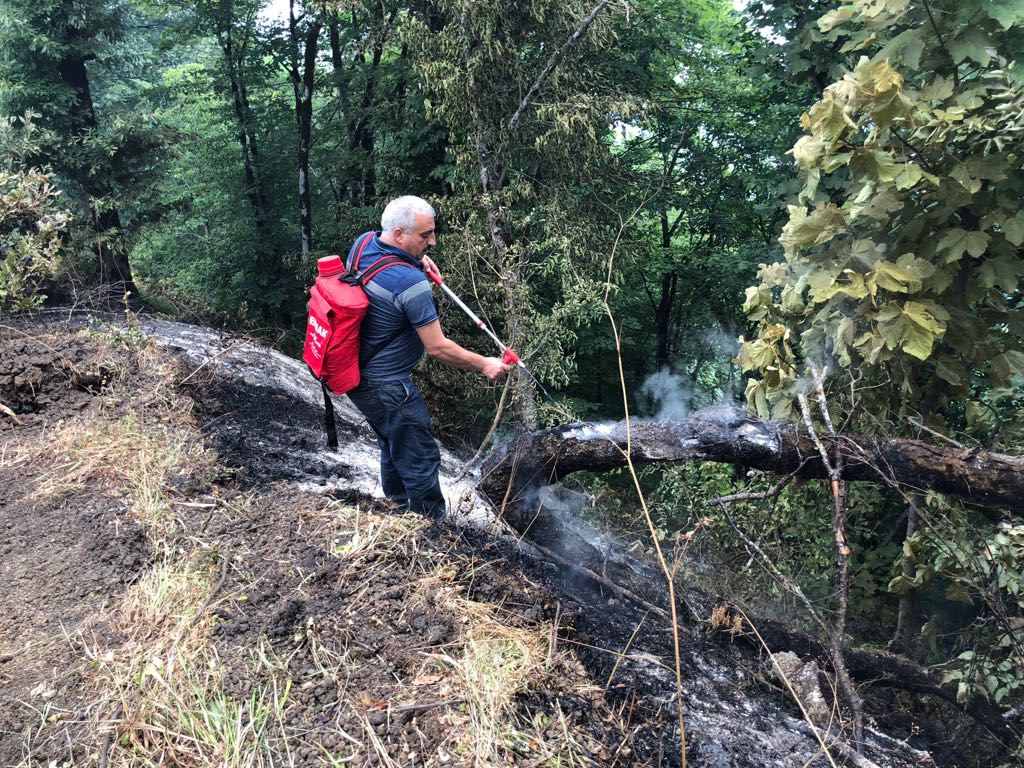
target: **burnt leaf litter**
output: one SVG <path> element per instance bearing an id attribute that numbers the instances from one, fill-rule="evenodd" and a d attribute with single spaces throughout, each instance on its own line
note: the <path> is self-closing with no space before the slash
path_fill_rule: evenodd
<path id="1" fill-rule="evenodd" d="M 87 325 L 36 319 L 0 331 L 0 483 L 0 765 L 232 764 L 231 754 L 199 743 L 152 736 L 166 717 L 153 702 L 159 687 L 144 678 L 126 682 L 115 696 L 101 671 L 144 643 L 123 620 L 125 601 L 172 557 L 188 563 L 201 579 L 185 629 L 202 631 L 202 683 L 257 721 L 255 702 L 272 702 L 250 734 L 259 744 L 264 765 L 681 765 L 672 639 L 663 619 L 570 568 L 528 556 L 524 547 L 476 528 L 398 516 L 354 479 L 367 476 L 367 467 L 326 467 L 321 461 L 320 407 L 285 390 L 174 352 L 173 324 L 163 323 L 158 344 L 134 337 L 118 322 Z M 682 631 L 684 703 L 689 766 L 825 766 L 831 763 L 780 689 L 770 684 L 760 655 L 684 615 Z M 88 455 L 67 454 L 64 437 L 77 429 L 103 430 L 126 425 L 163 434 L 182 458 L 160 474 L 157 527 L 137 515 L 138 499 L 124 487 L 136 460 L 130 452 L 81 472 Z M 493 662 L 504 675 L 514 662 L 522 663 L 508 709 L 488 710 L 491 680 L 478 671 Z M 865 754 L 874 766 L 910 765 L 895 741 L 871 736 Z M 630 588 L 664 606 L 658 574 L 637 563 Z M 359 422 L 342 420 L 339 436 L 374 452 L 368 431 Z M 848 757 L 832 749 L 835 764 L 851 764 Z M 169 670 L 167 656 L 146 663 Z M 251 364 L 274 364 L 267 352 Z M 311 380 L 297 383 L 317 395 Z"/>

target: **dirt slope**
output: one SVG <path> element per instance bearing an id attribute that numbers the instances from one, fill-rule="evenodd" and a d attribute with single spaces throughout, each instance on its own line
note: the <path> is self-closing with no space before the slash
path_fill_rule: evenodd
<path id="1" fill-rule="evenodd" d="M 288 457 L 317 454 L 319 410 L 285 392 L 170 355 L 147 340 L 137 325 L 96 322 L 84 329 L 54 324 L 3 330 L 0 348 L 0 585 L 0 765 L 680 765 L 669 633 L 660 619 L 571 572 L 525 557 L 512 546 L 476 530 L 394 515 L 343 472 L 318 486 L 315 464 L 298 471 Z M 703 766 L 829 765 L 828 759 L 781 694 L 767 686 L 757 660 L 692 630 L 684 636 L 689 765 Z M 872 746 L 874 765 L 906 765 L 897 748 L 880 739 Z M 350 440 L 360 440 L 361 427 L 349 424 Z"/>

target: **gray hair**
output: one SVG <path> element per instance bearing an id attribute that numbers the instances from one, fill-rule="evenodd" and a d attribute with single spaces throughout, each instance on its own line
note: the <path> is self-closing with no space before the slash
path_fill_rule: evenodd
<path id="1" fill-rule="evenodd" d="M 413 228 L 416 215 L 427 215 L 433 218 L 435 214 L 433 207 L 423 199 L 412 195 L 408 195 L 394 199 L 388 203 L 383 212 L 381 220 L 382 232 L 387 233 L 397 228 L 409 231 Z"/>

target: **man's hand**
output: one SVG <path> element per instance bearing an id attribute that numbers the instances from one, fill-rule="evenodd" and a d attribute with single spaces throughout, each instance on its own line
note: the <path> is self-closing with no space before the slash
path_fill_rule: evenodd
<path id="1" fill-rule="evenodd" d="M 484 365 L 480 372 L 490 380 L 495 380 L 509 371 L 510 366 L 504 363 L 501 359 L 493 357 L 486 357 L 484 360 Z"/>
<path id="2" fill-rule="evenodd" d="M 438 268 L 434 261 L 427 255 L 424 255 L 421 260 L 422 266 L 424 271 L 428 276 L 432 276 L 435 280 L 435 282 L 439 282 L 442 279 Z"/>

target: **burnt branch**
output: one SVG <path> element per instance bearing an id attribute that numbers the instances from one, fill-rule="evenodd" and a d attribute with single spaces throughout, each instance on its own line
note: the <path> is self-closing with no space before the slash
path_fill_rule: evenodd
<path id="1" fill-rule="evenodd" d="M 957 497 L 975 507 L 1019 513 L 1024 507 L 1024 458 L 982 451 L 939 446 L 916 440 L 827 434 L 819 436 L 831 455 L 843 457 L 843 480 L 866 480 L 900 487 L 905 490 L 929 490 Z M 792 474 L 805 478 L 832 478 L 813 441 L 793 424 L 764 421 L 736 409 L 717 407 L 701 410 L 680 421 L 632 422 L 629 457 L 634 463 L 712 461 L 739 465 L 782 476 Z M 494 448 L 485 459 L 480 489 L 501 509 L 511 524 L 522 530 L 531 518 L 517 512 L 518 503 L 533 488 L 556 481 L 578 470 L 604 471 L 627 465 L 626 426 L 622 422 L 602 425 L 575 424 L 530 433 Z"/>

